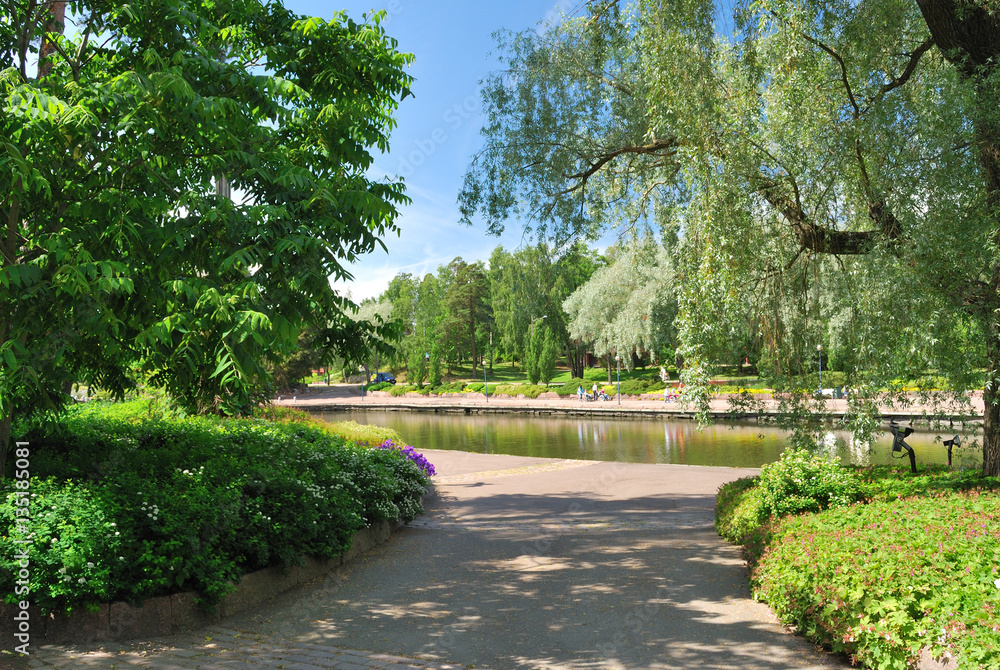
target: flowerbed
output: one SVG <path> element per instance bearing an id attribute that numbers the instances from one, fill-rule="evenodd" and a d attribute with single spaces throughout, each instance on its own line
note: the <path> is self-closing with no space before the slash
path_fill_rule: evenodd
<path id="1" fill-rule="evenodd" d="M 216 604 L 241 574 L 265 567 L 297 565 L 304 554 L 326 559 L 344 552 L 353 533 L 378 521 L 410 520 L 422 511 L 420 502 L 429 481 L 424 471 L 401 451 L 365 448 L 304 424 L 278 424 L 265 420 L 146 417 L 144 403 L 75 407 L 58 427 L 47 432 L 40 426 L 28 429 L 23 438 L 32 444 L 31 529 L 33 533 L 31 585 L 32 602 L 46 611 L 69 611 L 116 600 L 136 602 L 154 596 L 195 589 L 208 609 Z M 14 485 L 7 478 L 0 489 L 0 587 L 9 602 L 14 598 Z"/>
<path id="2" fill-rule="evenodd" d="M 948 471 L 942 467 L 928 467 L 915 477 L 901 468 L 840 468 L 797 452 L 762 470 L 762 477 L 739 480 L 721 487 L 717 501 L 716 526 L 723 537 L 743 545 L 750 567 L 754 597 L 767 602 L 784 622 L 793 625 L 808 638 L 845 653 L 871 668 L 912 668 L 923 649 L 938 657 L 948 654 L 960 658 L 960 667 L 1000 669 L 1000 479 L 983 477 L 977 472 Z"/>

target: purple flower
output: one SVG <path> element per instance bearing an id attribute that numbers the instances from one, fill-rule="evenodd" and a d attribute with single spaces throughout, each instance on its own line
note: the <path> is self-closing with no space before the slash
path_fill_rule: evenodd
<path id="1" fill-rule="evenodd" d="M 408 445 L 398 446 L 391 439 L 387 439 L 377 448 L 384 449 L 395 449 L 401 451 L 406 457 L 417 465 L 428 476 L 433 476 L 437 473 L 434 467 L 421 453 L 415 451 L 413 447 Z"/>

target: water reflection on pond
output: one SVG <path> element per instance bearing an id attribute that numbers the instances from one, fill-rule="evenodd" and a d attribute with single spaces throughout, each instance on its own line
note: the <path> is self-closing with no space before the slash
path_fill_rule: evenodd
<path id="1" fill-rule="evenodd" d="M 740 467 L 757 467 L 777 460 L 785 447 L 787 433 L 772 427 L 752 424 L 717 424 L 699 431 L 693 422 L 644 419 L 603 419 L 505 414 L 477 414 L 473 415 L 421 412 L 359 411 L 355 412 L 323 412 L 318 416 L 330 422 L 349 420 L 393 428 L 408 443 L 418 448 L 572 459 Z M 874 464 L 894 462 L 891 456 L 892 439 L 887 430 L 871 451 L 851 448 L 848 433 L 836 432 L 829 437 L 843 463 Z M 947 463 L 947 451 L 936 433 L 914 433 L 906 439 L 916 452 L 918 466 L 923 463 Z M 981 451 L 970 437 L 963 439 L 963 447 L 954 452 L 955 466 L 979 467 Z M 909 462 L 904 459 L 898 461 L 902 466 Z"/>

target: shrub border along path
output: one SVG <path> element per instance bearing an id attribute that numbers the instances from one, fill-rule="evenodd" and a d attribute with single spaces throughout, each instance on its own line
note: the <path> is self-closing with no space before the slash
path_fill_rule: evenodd
<path id="1" fill-rule="evenodd" d="M 275 566 L 243 575 L 235 590 L 223 598 L 217 607 L 215 616 L 208 614 L 196 604 L 197 593 L 189 592 L 151 598 L 138 607 L 124 602 L 102 604 L 96 612 L 77 610 L 68 615 L 54 613 L 44 616 L 35 608 L 30 613 L 32 622 L 31 641 L 32 645 L 87 644 L 108 641 L 158 637 L 203 627 L 221 619 L 241 614 L 298 585 L 324 576 L 382 543 L 403 523 L 379 522 L 354 534 L 348 551 L 339 556 L 325 560 L 304 557 L 303 565 L 283 570 Z M 5 641 L 14 640 L 16 605 L 0 605 L 0 633 Z"/>

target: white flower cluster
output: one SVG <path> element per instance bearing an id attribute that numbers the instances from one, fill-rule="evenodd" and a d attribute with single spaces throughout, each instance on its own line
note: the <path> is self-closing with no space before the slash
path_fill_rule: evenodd
<path id="1" fill-rule="evenodd" d="M 141 510 L 147 512 L 147 517 L 154 521 L 158 520 L 158 516 L 160 511 L 158 507 L 154 504 L 150 504 L 144 501 L 141 507 Z"/>

